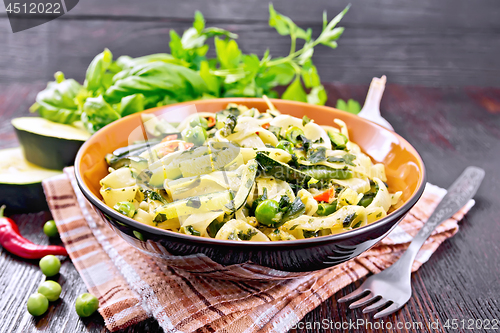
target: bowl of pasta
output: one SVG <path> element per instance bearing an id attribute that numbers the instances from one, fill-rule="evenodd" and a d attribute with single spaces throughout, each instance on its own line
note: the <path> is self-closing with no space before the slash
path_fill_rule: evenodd
<path id="1" fill-rule="evenodd" d="M 423 162 L 416 150 L 401 136 L 363 118 L 325 106 L 317 106 L 292 101 L 251 98 L 227 98 L 187 102 L 149 110 L 125 117 L 99 130 L 81 147 L 75 162 L 75 172 L 78 185 L 95 210 L 117 234 L 133 246 L 173 267 L 207 276 L 235 279 L 286 279 L 334 266 L 356 257 L 376 244 L 394 228 L 421 196 L 425 185 L 425 170 Z"/>

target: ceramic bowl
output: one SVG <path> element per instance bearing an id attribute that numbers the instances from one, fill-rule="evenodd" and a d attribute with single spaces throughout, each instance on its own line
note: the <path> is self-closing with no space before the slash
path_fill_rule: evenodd
<path id="1" fill-rule="evenodd" d="M 320 125 L 332 125 L 335 118 L 343 120 L 348 126 L 350 139 L 357 144 L 376 162 L 381 162 L 386 166 L 387 182 L 392 192 L 403 191 L 401 206 L 377 222 L 346 232 L 327 236 L 290 241 L 258 242 L 222 240 L 192 236 L 161 229 L 143 224 L 121 214 L 105 205 L 99 193 L 100 181 L 108 172 L 104 156 L 120 147 L 127 146 L 132 132 L 141 126 L 141 114 L 134 114 L 123 118 L 101 129 L 83 144 L 78 153 L 75 163 L 76 179 L 81 190 L 94 208 L 117 234 L 133 246 L 170 266 L 193 273 L 228 279 L 284 279 L 299 276 L 314 271 L 338 265 L 359 255 L 373 246 L 388 234 L 405 216 L 421 196 L 425 186 L 425 170 L 423 162 L 416 150 L 401 136 L 363 118 L 333 108 L 283 100 L 271 100 L 281 113 L 301 118 L 306 115 Z M 225 108 L 228 103 L 238 103 L 264 111 L 268 107 L 262 99 L 252 98 L 228 98 L 188 102 L 143 111 L 147 113 L 167 112 L 174 115 L 194 105 L 198 112 L 216 112 Z"/>

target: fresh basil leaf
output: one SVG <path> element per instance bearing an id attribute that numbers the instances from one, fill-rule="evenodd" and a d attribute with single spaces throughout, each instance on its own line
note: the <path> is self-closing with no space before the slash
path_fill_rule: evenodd
<path id="1" fill-rule="evenodd" d="M 136 66 L 128 70 L 125 70 L 115 75 L 115 81 L 112 86 L 107 89 L 105 95 L 107 100 L 113 103 L 119 102 L 123 97 L 138 93 L 142 94 L 147 98 L 151 97 L 158 102 L 158 98 L 163 99 L 166 95 L 172 100 L 181 101 L 190 100 L 198 98 L 205 92 L 209 92 L 207 86 L 199 74 L 194 70 L 173 64 L 158 61 Z"/>
<path id="2" fill-rule="evenodd" d="M 307 95 L 304 90 L 301 82 L 300 77 L 297 77 L 287 88 L 281 97 L 282 99 L 289 100 L 299 101 L 303 102 L 307 102 Z"/>
<path id="3" fill-rule="evenodd" d="M 99 97 L 91 97 L 87 98 L 83 106 L 83 112 L 81 116 L 81 119 L 84 124 L 86 128 L 90 133 L 94 133 L 101 128 L 110 123 L 120 118 L 120 116 L 104 99 L 102 95 L 97 96 Z"/>
<path id="4" fill-rule="evenodd" d="M 85 88 L 89 91 L 95 92 L 99 90 L 102 86 L 102 82 L 104 75 L 111 64 L 112 60 L 112 53 L 106 48 L 102 53 L 98 54 L 92 61 L 89 66 L 87 70 L 84 84 Z"/>
<path id="5" fill-rule="evenodd" d="M 144 95 L 140 94 L 134 94 L 122 98 L 121 102 L 120 103 L 120 107 L 119 112 L 122 117 L 135 113 L 140 112 L 144 110 L 144 104 L 145 102 Z"/>
<path id="6" fill-rule="evenodd" d="M 30 112 L 38 112 L 40 116 L 49 120 L 52 121 L 65 124 L 70 124 L 80 119 L 81 112 L 79 110 L 75 99 L 79 93 L 83 88 L 79 83 L 72 79 L 65 79 L 63 72 L 56 72 L 55 77 L 56 81 L 49 82 L 46 88 L 38 93 L 36 97 L 36 101 L 30 108 Z"/>

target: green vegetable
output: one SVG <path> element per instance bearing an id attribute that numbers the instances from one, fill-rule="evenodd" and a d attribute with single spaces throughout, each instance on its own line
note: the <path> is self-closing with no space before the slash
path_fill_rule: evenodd
<path id="1" fill-rule="evenodd" d="M 370 205 L 374 198 L 375 194 L 376 193 L 365 193 L 361 200 L 359 201 L 358 205 L 361 206 L 365 207 L 365 208 Z"/>
<path id="2" fill-rule="evenodd" d="M 226 116 L 223 122 L 223 126 L 221 130 L 221 134 L 224 136 L 228 136 L 234 132 L 234 129 L 237 123 L 237 119 L 235 115 L 231 114 L 230 114 Z"/>
<path id="3" fill-rule="evenodd" d="M 48 306 L 49 304 L 48 300 L 43 294 L 39 293 L 35 293 L 31 295 L 30 296 L 27 302 L 27 308 L 29 313 L 34 316 L 39 316 L 43 314 L 48 310 Z"/>
<path id="4" fill-rule="evenodd" d="M 340 133 L 331 131 L 328 131 L 328 135 L 331 141 L 334 150 L 342 150 L 346 149 L 346 145 L 348 141 L 347 137 L 344 135 Z"/>
<path id="5" fill-rule="evenodd" d="M 48 220 L 44 225 L 43 230 L 45 234 L 49 237 L 55 237 L 59 235 L 57 227 L 54 220 Z"/>
<path id="6" fill-rule="evenodd" d="M 39 266 L 43 274 L 49 277 L 53 276 L 59 273 L 60 268 L 61 264 L 59 259 L 53 255 L 47 255 L 42 258 L 39 263 Z"/>
<path id="7" fill-rule="evenodd" d="M 303 214 L 305 211 L 305 206 L 299 197 L 297 196 L 285 213 L 283 215 L 281 222 L 284 223 L 288 221 L 296 218 Z"/>
<path id="8" fill-rule="evenodd" d="M 247 229 L 246 232 L 244 232 L 240 230 L 237 237 L 241 240 L 251 240 L 252 237 L 256 235 L 257 235 L 257 231 L 254 229 Z"/>
<path id="9" fill-rule="evenodd" d="M 314 164 L 319 163 L 326 160 L 326 148 L 324 147 L 320 147 L 310 150 L 308 150 L 307 155 L 308 155 L 307 160 Z"/>
<path id="10" fill-rule="evenodd" d="M 192 143 L 197 146 L 199 146 L 203 145 L 207 138 L 207 134 L 205 129 L 201 126 L 196 126 L 194 127 L 187 127 L 181 134 L 184 140 L 188 142 Z"/>
<path id="11" fill-rule="evenodd" d="M 319 231 L 302 230 L 304 238 L 308 238 L 317 237 L 319 236 Z"/>
<path id="12" fill-rule="evenodd" d="M 201 233 L 195 229 L 194 228 L 194 227 L 190 225 L 185 228 L 186 230 L 190 235 L 199 236 L 201 235 Z"/>
<path id="13" fill-rule="evenodd" d="M 4 149 L 0 150 L 0 180 L 0 204 L 4 204 L 8 207 L 10 211 L 28 212 L 37 212 L 43 210 L 48 210 L 47 201 L 41 184 L 42 180 L 58 175 L 62 174 L 63 171 L 49 170 L 27 162 L 23 154 L 22 148 L 19 147 L 15 148 Z"/>
<path id="14" fill-rule="evenodd" d="M 356 213 L 351 213 L 344 218 L 343 223 L 343 227 L 345 228 L 349 227 L 356 217 Z"/>
<path id="15" fill-rule="evenodd" d="M 333 48 L 337 47 L 336 41 L 345 30 L 337 25 L 350 7 L 347 7 L 329 22 L 324 12 L 322 31 L 315 40 L 312 36 L 312 29 L 301 29 L 289 18 L 279 13 L 269 4 L 269 24 L 281 35 L 290 37 L 291 44 L 289 54 L 283 57 L 272 58 L 268 50 L 260 57 L 254 54 L 244 54 L 236 42 L 237 35 L 217 27 L 206 27 L 204 18 L 200 12 L 196 12 L 193 25 L 180 35 L 173 30 L 170 31 L 170 54 L 162 53 L 135 58 L 121 56 L 113 62 L 113 54 L 107 48 L 92 60 L 86 72 L 85 82 L 83 86 L 74 80 L 65 78 L 61 72 L 56 73 L 54 82 L 50 82 L 45 89 L 37 95 L 36 102 L 31 108 L 32 112 L 38 111 L 41 116 L 55 122 L 70 124 L 81 119 L 90 133 L 94 132 L 121 117 L 153 107 L 179 102 L 203 98 L 240 96 L 245 97 L 279 97 L 275 87 L 289 85 L 281 97 L 316 104 L 325 104 L 327 95 L 312 59 L 315 47 L 321 44 Z M 215 58 L 207 57 L 210 42 L 209 38 L 214 38 Z M 298 48 L 297 44 L 302 44 L 302 48 Z"/>
<path id="16" fill-rule="evenodd" d="M 212 221 L 207 228 L 207 233 L 208 233 L 210 237 L 215 238 L 215 237 L 217 233 L 222 227 L 225 223 L 224 221 L 220 222 L 216 219 L 217 220 Z"/>
<path id="17" fill-rule="evenodd" d="M 281 140 L 281 142 L 280 140 L 276 146 L 276 148 L 281 149 L 288 152 L 288 153 L 293 154 L 294 152 L 293 148 L 295 147 L 288 141 L 286 140 Z"/>
<path id="18" fill-rule="evenodd" d="M 257 221 L 265 225 L 271 226 L 281 221 L 281 216 L 277 216 L 279 211 L 279 207 L 278 202 L 268 199 L 259 203 L 255 211 L 255 216 Z"/>
<path id="19" fill-rule="evenodd" d="M 34 164 L 48 169 L 61 170 L 67 166 L 73 165 L 78 151 L 81 146 L 90 136 L 89 132 L 79 126 L 58 123 L 39 117 L 22 117 L 13 119 L 11 122 L 15 130 L 17 138 L 23 149 L 26 160 Z"/>
<path id="20" fill-rule="evenodd" d="M 97 96 L 99 97 L 91 98 L 87 98 L 83 106 L 83 112 L 81 116 L 81 119 L 89 133 L 94 133 L 106 125 L 120 118 L 120 116 L 104 99 L 102 95 Z"/>
<path id="21" fill-rule="evenodd" d="M 40 116 L 52 121 L 65 124 L 70 124 L 80 119 L 81 111 L 75 101 L 75 99 L 83 87 L 79 83 L 72 79 L 65 79 L 63 72 L 55 72 L 55 82 L 49 82 L 46 89 L 38 93 L 36 97 L 36 102 L 30 108 L 30 112 L 38 112 Z"/>
<path id="22" fill-rule="evenodd" d="M 88 293 L 83 293 L 77 297 L 75 304 L 75 309 L 77 313 L 80 317 L 88 317 L 94 313 L 98 308 L 99 306 L 99 302 L 97 298 L 95 296 Z"/>
<path id="23" fill-rule="evenodd" d="M 337 208 L 337 201 L 335 200 L 331 203 L 320 203 L 318 204 L 318 208 L 316 213 L 320 216 L 327 216 L 335 212 Z"/>
<path id="24" fill-rule="evenodd" d="M 310 186 L 312 184 L 317 182 L 314 176 L 310 175 L 306 173 L 293 168 L 288 165 L 275 160 L 271 158 L 265 154 L 261 152 L 257 152 L 256 156 L 256 160 L 263 175 L 272 176 L 278 179 L 286 181 L 290 183 L 306 187 Z"/>
<path id="25" fill-rule="evenodd" d="M 206 118 L 202 117 L 197 117 L 193 119 L 192 119 L 190 123 L 190 126 L 194 128 L 194 127 L 199 126 L 206 130 L 208 129 L 208 122 Z"/>
<path id="26" fill-rule="evenodd" d="M 293 144 L 295 145 L 302 141 L 301 140 L 299 137 L 300 136 L 304 136 L 304 134 L 303 130 L 295 126 L 291 126 L 293 127 L 288 128 L 285 135 L 287 140 Z"/>
<path id="27" fill-rule="evenodd" d="M 62 289 L 60 285 L 56 282 L 51 280 L 46 280 L 40 285 L 38 289 L 38 293 L 43 294 L 48 300 L 52 302 L 58 300 L 61 293 Z"/>
<path id="28" fill-rule="evenodd" d="M 319 180 L 336 179 L 347 179 L 352 178 L 353 174 L 352 171 L 345 169 L 336 169 L 321 165 L 317 165 L 319 166 L 314 166 L 301 168 L 301 172 L 309 176 Z"/>
<path id="29" fill-rule="evenodd" d="M 348 153 L 349 154 L 346 154 L 342 157 L 332 157 L 334 156 L 328 157 L 327 161 L 333 163 L 345 163 L 352 166 L 356 166 L 352 161 L 356 159 L 356 156 Z"/>
<path id="30" fill-rule="evenodd" d="M 347 102 L 341 99 L 337 100 L 336 108 L 340 110 L 346 111 L 353 114 L 358 114 L 361 110 L 361 108 L 360 103 L 354 100 L 350 99 Z"/>
<path id="31" fill-rule="evenodd" d="M 129 217 L 133 217 L 135 215 L 136 211 L 134 204 L 128 201 L 123 201 L 118 203 L 112 208 L 124 215 Z"/>

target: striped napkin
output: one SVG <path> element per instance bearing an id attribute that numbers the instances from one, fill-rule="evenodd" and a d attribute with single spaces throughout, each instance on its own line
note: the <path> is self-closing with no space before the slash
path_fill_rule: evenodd
<path id="1" fill-rule="evenodd" d="M 92 208 L 77 186 L 74 174 L 74 168 L 65 168 L 64 174 L 45 180 L 43 184 L 48 203 L 62 239 L 75 266 L 90 292 L 100 300 L 99 312 L 103 317 L 107 328 L 111 331 L 122 329 L 153 316 L 165 332 L 286 332 L 310 311 L 341 289 L 368 274 L 379 272 L 394 263 L 427 219 L 447 190 L 428 184 L 421 199 L 402 222 L 379 244 L 359 257 L 330 269 L 326 269 L 293 279 L 267 282 L 218 280 L 194 275 L 172 268 L 160 259 L 149 256 L 132 247 L 113 232 Z M 454 235 L 458 230 L 458 222 L 474 204 L 473 199 L 450 219 L 439 226 L 420 251 L 413 266 L 415 272 L 432 254 L 444 240 Z"/>

